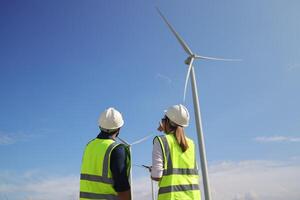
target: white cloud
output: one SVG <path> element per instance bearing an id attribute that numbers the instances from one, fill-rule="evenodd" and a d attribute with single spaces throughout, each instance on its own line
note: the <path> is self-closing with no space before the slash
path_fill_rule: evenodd
<path id="1" fill-rule="evenodd" d="M 247 193 L 242 195 L 240 194 L 234 195 L 236 196 L 232 199 L 234 200 L 256 200 L 257 199 L 257 195 L 254 193 Z"/>
<path id="2" fill-rule="evenodd" d="M 23 131 L 13 132 L 15 133 L 7 132 L 0 131 L 0 145 L 11 145 L 16 143 L 19 142 L 27 141 L 32 139 L 35 138 L 39 137 L 48 132 L 47 131 L 46 129 L 41 129 L 41 130 L 37 132 L 39 132 L 39 134 L 25 133 Z"/>
<path id="3" fill-rule="evenodd" d="M 157 75 L 156 73 L 156 78 L 161 79 L 169 84 L 173 83 L 172 82 L 171 78 L 168 77 L 168 76 L 158 73 Z"/>
<path id="4" fill-rule="evenodd" d="M 0 145 L 5 145 L 12 144 L 16 141 L 15 140 L 12 136 L 5 134 L 1 132 L 0 133 Z"/>
<path id="5" fill-rule="evenodd" d="M 30 139 L 33 135 L 21 133 L 22 132 L 12 133 L 8 133 L 0 131 L 0 145 L 8 145 L 13 144 L 20 141 L 24 141 Z"/>
<path id="6" fill-rule="evenodd" d="M 268 137 L 264 136 L 260 136 L 262 137 L 258 137 L 254 138 L 255 141 L 260 142 L 300 142 L 300 137 L 296 137 L 280 136 L 270 136 Z"/>
<path id="7" fill-rule="evenodd" d="M 54 177 L 48 178 L 44 180 L 33 182 L 26 185 L 25 185 L 23 190 L 31 194 L 31 198 L 34 199 L 41 199 L 45 200 L 56 199 L 71 199 L 75 200 L 78 196 L 78 192 L 79 176 L 70 175 L 69 176 L 59 177 Z"/>
<path id="8" fill-rule="evenodd" d="M 210 165 L 209 170 L 210 183 L 212 192 L 212 196 L 214 200 L 280 200 L 284 199 L 295 200 L 299 200 L 300 194 L 299 186 L 300 184 L 300 159 L 296 157 L 288 161 L 258 161 L 254 160 L 234 162 L 230 161 L 219 162 Z M 54 176 L 46 175 L 38 170 L 31 170 L 20 174 L 9 172 L 0 172 L 0 199 L 6 195 L 8 199 L 21 200 L 51 200 L 55 199 L 60 200 L 78 200 L 79 186 L 79 175 L 71 175 Z M 138 199 L 151 200 L 151 182 L 149 177 L 139 177 L 134 180 L 134 199 Z M 157 185 L 155 184 L 155 192 L 157 192 Z"/>
<path id="9" fill-rule="evenodd" d="M 151 188 L 151 184 L 150 177 L 142 177 L 134 181 L 133 182 L 133 186 L 134 184 L 133 191 L 134 199 L 138 199 L 137 200 L 141 199 L 146 200 L 150 200 L 152 199 Z M 157 185 L 155 181 L 154 182 L 154 188 L 156 192 L 157 190 Z"/>
<path id="10" fill-rule="evenodd" d="M 209 167 L 211 184 L 213 191 L 213 199 L 220 200 L 280 200 L 284 199 L 295 200 L 299 199 L 300 195 L 299 187 L 300 183 L 300 163 L 296 161 L 281 162 L 271 161 L 243 161 L 241 162 L 224 162 L 215 164 Z"/>
<path id="11" fill-rule="evenodd" d="M 21 200 L 51 200 L 55 199 L 60 200 L 78 200 L 79 182 L 79 175 L 46 176 L 38 170 L 31 170 L 22 174 L 18 174 L 11 172 L 1 172 L 0 177 L 0 194 L 1 194 L 7 197 L 7 199 Z"/>
<path id="12" fill-rule="evenodd" d="M 253 160 L 236 162 L 228 161 L 220 162 L 210 165 L 209 169 L 209 173 L 212 195 L 212 199 L 217 200 L 280 200 L 284 199 L 295 200 L 299 200 L 300 194 L 299 188 L 300 182 L 300 166 L 299 159 L 291 159 L 293 160 L 283 162 L 275 161 L 259 161 Z M 135 199 L 151 199 L 151 190 L 150 179 L 145 177 L 135 182 L 136 187 L 135 190 Z"/>

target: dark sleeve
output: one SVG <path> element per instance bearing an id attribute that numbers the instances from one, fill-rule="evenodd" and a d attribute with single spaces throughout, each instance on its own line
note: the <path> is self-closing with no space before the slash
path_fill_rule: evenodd
<path id="1" fill-rule="evenodd" d="M 126 191 L 130 189 L 130 185 L 128 180 L 127 171 L 127 166 L 126 162 L 127 152 L 124 145 L 118 145 L 118 146 L 114 148 L 111 154 L 110 169 L 111 169 L 114 182 L 114 189 L 118 192 L 122 192 Z"/>

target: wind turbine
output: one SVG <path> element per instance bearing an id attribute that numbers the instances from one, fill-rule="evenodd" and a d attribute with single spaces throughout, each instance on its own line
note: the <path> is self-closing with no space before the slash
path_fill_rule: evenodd
<path id="1" fill-rule="evenodd" d="M 198 97 L 197 86 L 194 67 L 193 66 L 193 62 L 197 59 L 209 60 L 222 61 L 241 61 L 238 59 L 228 59 L 211 57 L 198 55 L 192 52 L 188 45 L 186 43 L 175 30 L 173 27 L 167 20 L 162 13 L 158 8 L 156 8 L 159 14 L 167 25 L 178 41 L 184 50 L 188 55 L 187 60 L 186 58 L 185 63 L 189 66 L 185 81 L 184 92 L 184 96 L 183 101 L 185 101 L 186 92 L 187 84 L 191 73 L 191 79 L 193 99 L 195 117 L 196 125 L 198 140 L 198 144 L 201 162 L 201 167 L 203 180 L 205 200 L 211 200 L 209 181 L 207 167 L 207 163 L 205 147 L 204 140 L 202 125 L 200 110 L 199 99 Z"/>
<path id="2" fill-rule="evenodd" d="M 155 134 L 151 134 L 149 135 L 148 135 L 132 143 L 128 143 L 126 140 L 122 139 L 119 137 L 117 137 L 123 144 L 127 146 L 130 154 L 131 156 L 131 146 L 141 143 L 148 139 Z M 133 188 L 132 190 L 133 186 L 132 188 L 133 184 L 132 173 L 132 168 L 133 164 L 132 163 L 132 159 L 130 159 L 130 182 L 131 188 L 130 186 L 131 194 L 131 199 L 133 199 Z"/>

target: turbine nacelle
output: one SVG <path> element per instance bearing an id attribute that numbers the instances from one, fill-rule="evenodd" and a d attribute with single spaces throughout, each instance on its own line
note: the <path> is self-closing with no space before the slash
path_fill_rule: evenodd
<path id="1" fill-rule="evenodd" d="M 190 65 L 192 59 L 195 59 L 197 57 L 194 55 L 192 55 L 188 57 L 184 62 L 186 65 Z"/>

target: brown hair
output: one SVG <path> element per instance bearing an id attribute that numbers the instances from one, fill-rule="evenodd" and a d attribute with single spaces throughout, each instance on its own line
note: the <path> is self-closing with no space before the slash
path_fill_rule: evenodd
<path id="1" fill-rule="evenodd" d="M 177 141 L 181 148 L 182 152 L 184 152 L 189 148 L 186 137 L 184 131 L 183 127 L 179 126 L 177 126 L 177 127 L 174 134 Z"/>
<path id="2" fill-rule="evenodd" d="M 185 134 L 184 129 L 183 127 L 173 123 L 170 119 L 167 118 L 170 125 L 171 130 L 173 130 L 173 133 L 177 141 L 178 145 L 180 145 L 182 152 L 184 152 L 189 148 Z"/>

